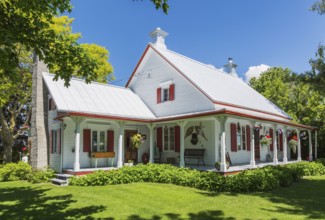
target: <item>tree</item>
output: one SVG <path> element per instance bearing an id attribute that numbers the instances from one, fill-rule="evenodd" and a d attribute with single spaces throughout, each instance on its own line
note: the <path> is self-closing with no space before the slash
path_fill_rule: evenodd
<path id="1" fill-rule="evenodd" d="M 250 85 L 264 96 L 290 115 L 295 122 L 312 126 L 319 128 L 319 132 L 318 141 L 321 147 L 321 143 L 325 143 L 325 97 L 308 84 L 297 80 L 299 76 L 288 69 L 278 68 L 271 68 L 265 72 L 258 78 L 252 78 L 250 81 Z"/>
<path id="2" fill-rule="evenodd" d="M 32 75 L 31 71 L 33 63 L 32 57 L 32 53 L 19 44 L 16 48 L 19 60 L 19 64 L 15 70 L 15 77 L 10 77 L 5 75 L 1 76 L 3 80 L 1 84 L 0 97 L 3 97 L 0 100 L 0 119 L 1 121 L 0 136 L 4 146 L 4 159 L 7 163 L 11 161 L 12 147 L 15 139 L 23 133 L 28 125 L 28 119 L 30 115 L 30 111 L 32 87 Z M 99 67 L 95 70 L 98 77 L 95 81 L 104 82 L 108 82 L 109 79 L 113 77 L 111 73 L 112 71 L 112 67 L 108 62 L 108 51 L 103 47 L 93 44 L 81 44 L 81 47 L 85 48 L 86 53 L 91 57 L 96 60 L 96 65 Z M 77 33 L 77 34 L 72 33 L 71 25 L 73 20 L 65 16 L 53 18 L 54 22 L 50 27 L 58 34 L 63 34 L 72 39 L 76 40 L 80 38 L 81 34 Z M 78 75 L 75 73 L 79 70 L 76 68 L 73 73 L 73 75 Z M 55 71 L 56 65 L 50 72 Z"/>

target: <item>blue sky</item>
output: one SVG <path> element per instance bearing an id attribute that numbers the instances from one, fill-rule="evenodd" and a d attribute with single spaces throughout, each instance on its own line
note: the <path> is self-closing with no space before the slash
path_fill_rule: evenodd
<path id="1" fill-rule="evenodd" d="M 168 15 L 163 14 L 162 11 L 157 11 L 149 0 L 85 0 L 81 1 L 71 0 L 74 8 L 69 17 L 75 18 L 73 25 L 73 32 L 81 32 L 83 37 L 79 43 L 93 43 L 103 46 L 109 50 L 110 54 L 109 62 L 113 65 L 116 81 L 112 84 L 124 86 L 137 63 L 150 39 L 149 32 L 158 27 L 169 33 L 166 39 L 166 44 L 169 49 L 204 63 L 211 64 L 220 69 L 227 61 L 228 57 L 232 57 L 238 66 L 237 71 L 238 75 L 244 79 L 249 67 L 262 65 L 287 67 L 298 73 L 310 70 L 308 60 L 314 57 L 318 45 L 323 42 L 325 31 L 324 27 L 325 17 L 309 10 L 310 6 L 317 0 L 189 0 L 169 0 L 170 10 Z"/>

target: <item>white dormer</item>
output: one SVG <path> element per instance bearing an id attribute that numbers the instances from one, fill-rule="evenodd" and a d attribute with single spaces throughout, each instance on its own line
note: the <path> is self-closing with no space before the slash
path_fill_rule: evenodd
<path id="1" fill-rule="evenodd" d="M 150 34 L 150 35 L 152 38 L 153 43 L 157 48 L 162 49 L 167 49 L 167 46 L 165 44 L 165 38 L 168 34 L 168 33 L 162 30 L 159 27 L 157 28 L 153 31 Z"/>

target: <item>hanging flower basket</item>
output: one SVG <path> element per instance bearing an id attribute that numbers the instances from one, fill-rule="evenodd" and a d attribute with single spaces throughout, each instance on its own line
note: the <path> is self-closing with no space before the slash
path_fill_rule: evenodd
<path id="1" fill-rule="evenodd" d="M 272 138 L 268 135 L 262 135 L 264 136 L 260 136 L 260 144 L 263 146 L 269 146 L 272 142 Z"/>
<path id="2" fill-rule="evenodd" d="M 295 153 L 296 153 L 298 144 L 298 141 L 297 136 L 291 136 L 293 137 L 289 140 L 288 145 L 291 150 Z"/>
<path id="3" fill-rule="evenodd" d="M 139 149 L 139 148 L 144 141 L 142 135 L 138 133 L 139 134 L 134 134 L 131 138 L 131 144 L 133 149 Z"/>

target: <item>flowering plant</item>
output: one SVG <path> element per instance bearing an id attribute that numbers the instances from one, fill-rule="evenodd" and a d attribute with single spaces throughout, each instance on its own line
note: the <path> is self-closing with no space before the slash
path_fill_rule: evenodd
<path id="1" fill-rule="evenodd" d="M 264 135 L 260 137 L 260 144 L 263 145 L 267 146 L 271 144 L 272 140 L 272 138 L 268 135 Z"/>
<path id="2" fill-rule="evenodd" d="M 28 156 L 28 148 L 25 146 L 22 147 L 22 152 L 24 156 Z"/>
<path id="3" fill-rule="evenodd" d="M 144 140 L 141 134 L 137 133 L 139 134 L 134 134 L 131 138 L 131 144 L 134 150 L 135 149 L 139 149 L 140 145 L 144 142 Z"/>
<path id="4" fill-rule="evenodd" d="M 293 135 L 289 141 L 288 144 L 290 149 L 295 153 L 296 153 L 298 143 L 298 139 L 296 135 Z"/>

